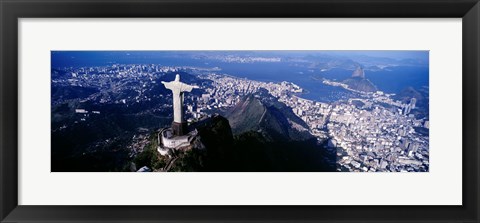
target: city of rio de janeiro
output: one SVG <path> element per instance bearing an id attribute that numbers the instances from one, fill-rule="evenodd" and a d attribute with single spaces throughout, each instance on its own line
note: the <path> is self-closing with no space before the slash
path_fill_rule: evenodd
<path id="1" fill-rule="evenodd" d="M 277 50 L 215 51 L 51 51 L 51 172 L 429 172 L 429 51 L 369 51 Z"/>

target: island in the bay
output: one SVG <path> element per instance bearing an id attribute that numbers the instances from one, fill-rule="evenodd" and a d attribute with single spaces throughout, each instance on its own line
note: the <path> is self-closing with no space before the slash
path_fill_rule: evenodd
<path id="1" fill-rule="evenodd" d="M 51 51 L 51 172 L 177 172 L 182 171 L 205 172 L 429 172 L 429 55 L 428 51 Z"/>

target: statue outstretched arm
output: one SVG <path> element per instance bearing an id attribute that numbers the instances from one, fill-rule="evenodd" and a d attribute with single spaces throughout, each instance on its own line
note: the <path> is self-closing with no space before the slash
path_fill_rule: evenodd
<path id="1" fill-rule="evenodd" d="M 194 89 L 198 89 L 200 87 L 196 86 L 190 85 L 182 83 L 181 85 L 181 89 L 182 93 L 184 91 L 190 92 Z"/>
<path id="2" fill-rule="evenodd" d="M 164 88 L 171 89 L 173 88 L 173 84 L 174 83 L 170 82 L 161 81 L 161 83 L 166 87 Z"/>

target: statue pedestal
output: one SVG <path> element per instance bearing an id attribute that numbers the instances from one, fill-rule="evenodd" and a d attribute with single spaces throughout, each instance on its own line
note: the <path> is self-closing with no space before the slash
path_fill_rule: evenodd
<path id="1" fill-rule="evenodd" d="M 171 128 L 172 126 L 173 134 L 176 136 L 180 136 L 184 135 L 188 133 L 187 127 L 187 123 L 185 122 L 181 123 L 173 122 Z"/>

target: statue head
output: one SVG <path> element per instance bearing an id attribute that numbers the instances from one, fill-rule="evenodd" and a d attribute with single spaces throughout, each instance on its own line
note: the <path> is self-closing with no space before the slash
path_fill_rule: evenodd
<path id="1" fill-rule="evenodd" d="M 179 82 L 180 80 L 180 75 L 178 74 L 176 74 L 175 81 Z"/>

